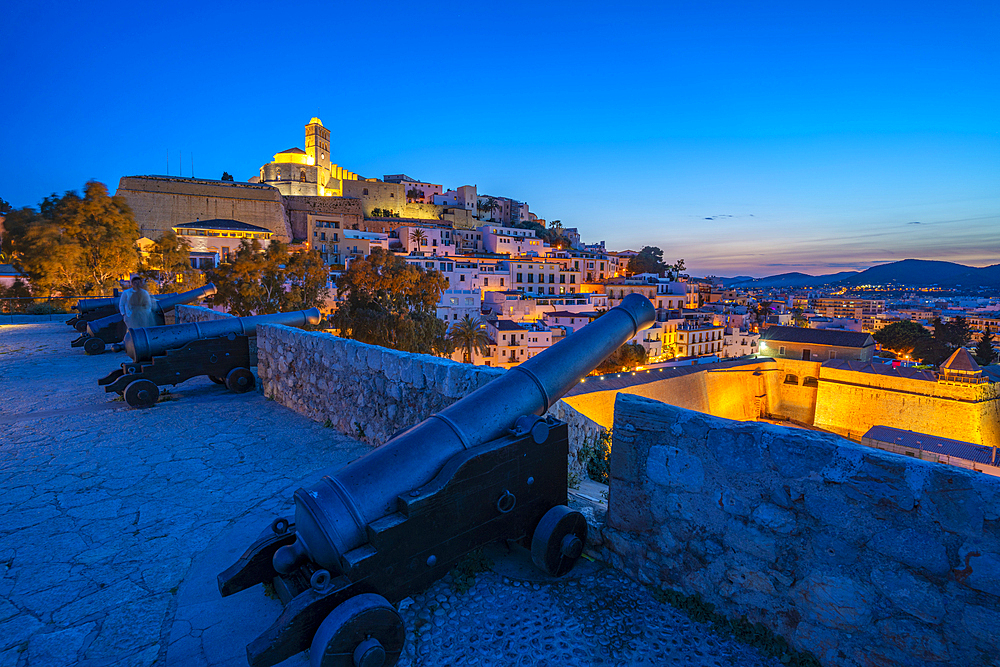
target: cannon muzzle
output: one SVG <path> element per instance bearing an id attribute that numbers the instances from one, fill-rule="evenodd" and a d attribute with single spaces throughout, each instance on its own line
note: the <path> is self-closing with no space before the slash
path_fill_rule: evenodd
<path id="1" fill-rule="evenodd" d="M 102 307 L 116 305 L 119 297 L 98 297 L 94 298 L 87 298 L 79 299 L 77 303 L 74 307 L 81 314 L 95 310 Z"/>
<path id="2" fill-rule="evenodd" d="M 397 497 L 430 481 L 453 455 L 508 434 L 520 416 L 543 414 L 560 398 L 629 339 L 655 322 L 655 311 L 650 301 L 640 294 L 630 294 L 619 305 L 571 336 L 519 365 L 445 409 L 393 438 L 332 476 L 326 476 L 310 488 L 295 491 L 296 542 L 277 550 L 272 561 L 277 572 L 287 574 L 310 559 L 333 574 L 341 573 L 340 556 L 367 543 L 366 525 L 395 511 Z"/>
<path id="3" fill-rule="evenodd" d="M 155 295 L 157 308 L 162 311 L 180 304 L 185 304 L 197 301 L 208 296 L 214 295 L 217 291 L 213 283 L 209 283 L 202 287 L 191 290 L 185 292 Z M 112 315 L 87 323 L 86 334 L 92 337 L 97 335 L 99 330 L 122 321 L 123 316 L 120 312 Z"/>
<path id="4" fill-rule="evenodd" d="M 180 348 L 194 340 L 224 336 L 230 334 L 256 336 L 256 327 L 261 324 L 280 324 L 297 327 L 320 323 L 321 313 L 316 307 L 308 310 L 182 324 L 157 327 L 132 329 L 127 332 L 123 341 L 126 351 L 135 362 L 150 360 L 154 355 L 161 354 L 168 350 Z"/>

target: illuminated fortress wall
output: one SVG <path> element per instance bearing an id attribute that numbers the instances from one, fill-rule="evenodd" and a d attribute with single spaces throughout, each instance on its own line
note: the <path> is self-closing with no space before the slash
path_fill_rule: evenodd
<path id="1" fill-rule="evenodd" d="M 856 439 L 872 426 L 883 425 L 990 446 L 1000 446 L 1000 404 L 997 384 L 957 385 L 880 375 L 823 367 L 821 371 L 816 411 L 815 426 Z"/>
<path id="2" fill-rule="evenodd" d="M 664 370 L 662 378 L 643 382 L 644 377 L 654 378 L 662 372 L 655 370 L 619 379 L 609 376 L 604 380 L 591 378 L 571 391 L 564 400 L 582 413 L 607 429 L 612 426 L 614 401 L 618 393 L 642 396 L 706 414 L 741 421 L 751 421 L 768 418 L 810 425 L 858 440 L 872 425 L 883 425 L 990 446 L 1000 446 L 1000 385 L 953 385 L 824 367 L 820 363 L 781 359 L 758 359 Z"/>
<path id="3" fill-rule="evenodd" d="M 117 194 L 123 196 L 132 210 L 143 236 L 155 239 L 176 225 L 198 220 L 231 219 L 269 229 L 274 233 L 276 239 L 285 242 L 291 241 L 291 231 L 287 222 L 281 194 L 274 188 L 264 185 L 162 176 L 127 176 L 120 179 Z"/>

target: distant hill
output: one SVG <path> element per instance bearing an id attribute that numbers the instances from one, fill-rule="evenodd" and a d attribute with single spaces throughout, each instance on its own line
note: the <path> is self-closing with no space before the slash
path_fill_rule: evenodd
<path id="1" fill-rule="evenodd" d="M 833 274 L 814 276 L 798 272 L 785 273 L 761 278 L 752 278 L 745 280 L 731 283 L 725 286 L 753 288 L 792 287 L 790 288 L 807 287 L 812 287 L 830 284 L 859 275 L 854 271 L 846 271 Z"/>
<path id="2" fill-rule="evenodd" d="M 870 284 L 894 284 L 918 286 L 937 285 L 951 287 L 957 286 L 968 287 L 1000 287 L 1000 264 L 982 268 L 971 267 L 951 262 L 909 259 L 877 266 L 839 281 L 840 285 L 851 286 Z"/>

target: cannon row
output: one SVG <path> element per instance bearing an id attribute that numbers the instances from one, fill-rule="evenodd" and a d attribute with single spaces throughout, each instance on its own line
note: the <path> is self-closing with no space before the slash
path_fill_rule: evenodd
<path id="1" fill-rule="evenodd" d="M 82 334 L 71 343 L 71 347 L 82 347 L 87 354 L 94 355 L 103 353 L 109 345 L 116 345 L 122 342 L 127 330 L 123 315 L 118 311 L 117 300 L 111 305 L 115 312 L 99 318 L 77 321 L 76 326 L 79 331 L 82 326 Z M 213 283 L 181 293 L 155 295 L 156 305 L 154 316 L 159 326 L 164 326 L 164 311 L 177 305 L 192 303 L 215 294 L 217 290 Z M 108 304 L 103 303 L 106 299 L 83 300 L 84 301 L 101 302 L 86 311 L 89 315 L 106 311 Z"/>

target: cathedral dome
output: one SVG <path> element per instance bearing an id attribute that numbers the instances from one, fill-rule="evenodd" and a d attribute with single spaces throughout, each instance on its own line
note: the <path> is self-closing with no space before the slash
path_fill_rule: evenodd
<path id="1" fill-rule="evenodd" d="M 310 124 L 318 124 L 321 126 L 323 125 L 321 120 L 317 117 L 312 117 L 309 123 Z"/>

